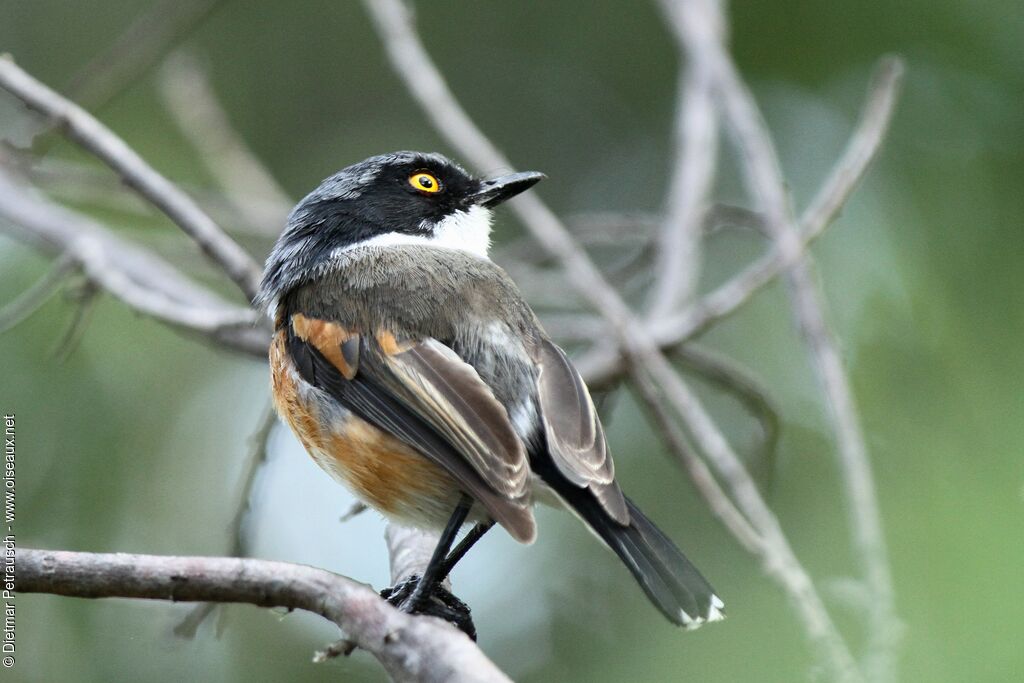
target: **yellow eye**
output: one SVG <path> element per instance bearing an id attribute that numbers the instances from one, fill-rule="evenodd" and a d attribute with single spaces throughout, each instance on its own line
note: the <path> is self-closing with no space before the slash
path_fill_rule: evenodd
<path id="1" fill-rule="evenodd" d="M 413 187 L 421 192 L 433 194 L 441 191 L 441 185 L 438 179 L 433 175 L 429 173 L 420 171 L 410 176 L 408 180 Z"/>

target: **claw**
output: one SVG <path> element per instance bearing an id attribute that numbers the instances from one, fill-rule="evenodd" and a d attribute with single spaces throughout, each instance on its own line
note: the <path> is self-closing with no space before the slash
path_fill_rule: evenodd
<path id="1" fill-rule="evenodd" d="M 413 604 L 415 591 L 421 577 L 414 575 L 394 586 L 381 590 L 380 595 L 392 605 L 408 614 L 420 614 L 438 617 L 451 623 L 468 635 L 474 642 L 477 636 L 470 609 L 466 604 L 439 584 L 435 584 L 417 604 Z"/>

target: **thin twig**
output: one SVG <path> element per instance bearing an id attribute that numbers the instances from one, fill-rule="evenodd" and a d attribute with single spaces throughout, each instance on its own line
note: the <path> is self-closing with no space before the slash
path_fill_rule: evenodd
<path id="1" fill-rule="evenodd" d="M 263 203 L 278 207 L 279 214 L 271 223 L 275 233 L 282 226 L 294 202 L 235 129 L 209 81 L 208 75 L 194 55 L 180 51 L 171 56 L 161 69 L 159 82 L 164 101 L 183 135 L 191 142 L 200 159 L 216 179 L 239 214 L 252 226 L 267 220 L 266 211 L 250 202 L 251 196 L 262 197 Z"/>
<path id="2" fill-rule="evenodd" d="M 610 246 L 617 246 L 634 242 L 649 242 L 663 222 L 663 217 L 655 213 L 635 212 L 590 211 L 571 214 L 565 217 L 566 225 L 580 243 L 587 245 L 606 244 Z M 532 253 L 536 254 L 535 248 Z"/>
<path id="3" fill-rule="evenodd" d="M 250 452 L 243 466 L 243 472 L 234 514 L 228 529 L 230 549 L 228 555 L 232 557 L 243 557 L 247 555 L 243 526 L 252 508 L 252 492 L 258 473 L 267 460 L 268 454 L 267 444 L 273 429 L 277 422 L 277 415 L 272 405 L 268 405 L 264 410 L 256 429 L 250 438 Z M 194 637 L 197 629 L 216 607 L 216 603 L 207 602 L 197 605 L 174 629 L 174 634 L 188 638 Z"/>
<path id="4" fill-rule="evenodd" d="M 351 520 L 367 511 L 369 508 L 366 504 L 360 501 L 356 501 L 339 517 L 339 522 L 346 523 Z"/>
<path id="5" fill-rule="evenodd" d="M 762 442 L 759 449 L 763 458 L 771 464 L 774 458 L 779 436 L 780 426 L 779 412 L 770 399 L 766 390 L 749 373 L 735 362 L 723 355 L 692 344 L 677 347 L 674 351 L 674 355 L 683 365 L 703 379 L 735 397 L 751 414 L 757 420 L 762 432 Z"/>
<path id="6" fill-rule="evenodd" d="M 63 254 L 55 262 L 49 271 L 37 282 L 0 310 L 0 334 L 6 332 L 19 324 L 41 308 L 58 289 L 69 273 L 74 268 L 75 260 L 67 254 Z"/>
<path id="7" fill-rule="evenodd" d="M 881 59 L 875 67 L 858 123 L 842 155 L 817 193 L 800 217 L 800 231 L 805 241 L 808 235 L 817 234 L 836 217 L 876 156 L 888 130 L 899 94 L 905 70 L 902 60 L 897 57 L 890 56 Z"/>
<path id="8" fill-rule="evenodd" d="M 590 342 L 604 333 L 607 327 L 603 318 L 592 314 L 551 312 L 553 313 L 542 313 L 540 317 L 545 331 L 553 338 L 566 345 L 570 345 L 582 342 Z"/>
<path id="9" fill-rule="evenodd" d="M 9 56 L 0 57 L 0 86 L 19 98 L 29 107 L 58 123 L 68 137 L 101 160 L 119 175 L 124 182 L 160 210 L 193 239 L 203 252 L 219 265 L 251 302 L 257 289 L 261 269 L 249 255 L 225 233 L 209 217 L 190 197 L 150 166 L 119 137 L 83 109 L 58 94 L 18 67 Z"/>
<path id="10" fill-rule="evenodd" d="M 674 132 L 675 146 L 675 162 L 666 194 L 666 208 L 655 266 L 657 275 L 647 314 L 650 319 L 658 319 L 692 298 L 700 277 L 700 243 L 703 233 L 703 219 L 707 206 L 707 198 L 714 179 L 718 153 L 718 125 L 710 75 L 702 60 L 690 54 L 687 68 L 680 67 Z M 681 49 L 680 60 L 688 58 Z"/>
<path id="11" fill-rule="evenodd" d="M 705 297 L 690 311 L 667 323 L 668 333 L 690 338 L 705 330 L 712 324 L 730 315 L 777 276 L 797 263 L 812 243 L 835 219 L 877 155 L 890 124 L 898 96 L 904 70 L 901 62 L 894 58 L 884 58 L 875 69 L 858 122 L 843 153 L 800 218 L 797 246 L 787 248 L 775 243 L 771 250 L 735 277 Z M 761 220 L 767 220 L 762 212 Z"/>
<path id="12" fill-rule="evenodd" d="M 56 362 L 61 363 L 66 362 L 77 348 L 82 340 L 98 299 L 98 287 L 93 283 L 87 280 L 82 283 L 77 292 L 71 291 L 75 300 L 75 310 L 71 320 L 64 334 L 56 344 L 51 353 Z"/>
<path id="13" fill-rule="evenodd" d="M 252 559 L 83 553 L 19 548 L 16 552 L 16 590 L 20 593 L 45 593 L 85 598 L 118 597 L 178 601 L 212 601 L 306 610 L 320 615 L 337 625 L 355 643 L 378 659 L 394 680 L 404 682 L 477 681 L 481 682 L 510 681 L 465 634 L 440 619 L 407 615 L 392 607 L 367 586 L 331 572 L 295 564 Z M 4 567 L 13 558 L 3 557 Z"/>
<path id="14" fill-rule="evenodd" d="M 230 556 L 241 557 L 246 554 L 246 544 L 243 532 L 243 526 L 252 508 L 252 500 L 253 488 L 258 475 L 268 458 L 268 442 L 277 422 L 277 414 L 273 406 L 268 405 L 261 416 L 256 429 L 249 439 L 250 453 L 244 465 L 243 474 L 236 503 L 236 510 L 228 529 L 228 535 L 231 545 Z"/>
<path id="15" fill-rule="evenodd" d="M 633 382 L 642 401 L 652 416 L 673 455 L 686 470 L 700 495 L 704 498 L 713 514 L 719 519 L 748 552 L 760 556 L 766 552 L 759 533 L 723 490 L 706 464 L 689 444 L 675 417 L 666 407 L 655 382 L 645 373 L 633 374 Z"/>
<path id="16" fill-rule="evenodd" d="M 20 172 L 51 196 L 70 202 L 94 204 L 133 215 L 152 215 L 153 207 L 137 195 L 125 193 L 117 177 L 94 165 L 51 157 L 47 158 L 30 157 L 22 151 L 22 159 L 12 159 Z M 277 202 L 253 193 L 228 198 L 223 191 L 180 182 L 181 187 L 230 234 L 268 238 L 274 238 L 281 232 L 281 217 L 291 209 Z M 239 215 L 236 204 L 246 204 L 247 215 Z"/>

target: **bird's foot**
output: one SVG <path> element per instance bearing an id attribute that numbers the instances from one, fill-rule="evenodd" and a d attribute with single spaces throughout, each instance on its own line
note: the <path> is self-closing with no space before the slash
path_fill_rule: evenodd
<path id="1" fill-rule="evenodd" d="M 414 575 L 405 580 L 380 592 L 381 597 L 400 610 L 409 614 L 420 614 L 438 617 L 451 623 L 468 635 L 472 640 L 476 641 L 476 629 L 471 617 L 471 610 L 466 604 L 438 583 L 432 586 L 419 598 L 416 589 L 420 582 L 420 577 Z"/>

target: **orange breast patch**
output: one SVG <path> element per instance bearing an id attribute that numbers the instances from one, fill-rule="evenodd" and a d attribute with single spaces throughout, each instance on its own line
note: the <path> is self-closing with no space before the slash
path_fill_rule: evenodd
<path id="1" fill-rule="evenodd" d="M 448 500 L 459 491 L 456 483 L 444 470 L 402 442 L 354 415 L 350 415 L 327 443 L 323 454 L 333 460 L 331 464 L 345 479 L 354 492 L 373 507 L 389 515 L 403 517 L 422 517 L 440 503 L 445 510 L 449 509 Z"/>
<path id="2" fill-rule="evenodd" d="M 278 412 L 289 425 L 318 465 L 351 488 L 357 496 L 386 515 L 400 519 L 443 524 L 459 494 L 459 487 L 446 471 L 406 444 L 351 413 L 345 415 L 340 424 L 325 423 L 318 408 L 298 386 L 299 380 L 285 346 L 285 331 L 279 331 L 274 337 L 270 351 L 273 396 Z"/>

